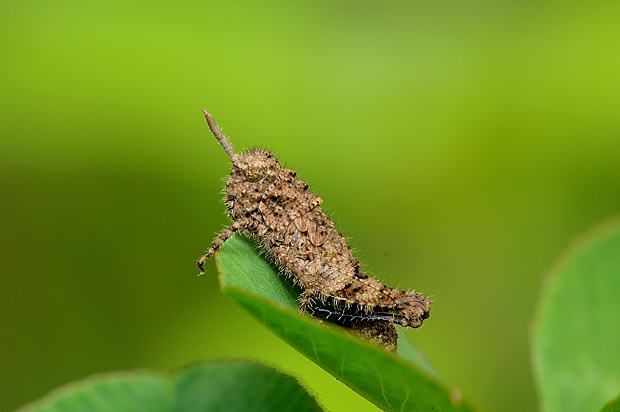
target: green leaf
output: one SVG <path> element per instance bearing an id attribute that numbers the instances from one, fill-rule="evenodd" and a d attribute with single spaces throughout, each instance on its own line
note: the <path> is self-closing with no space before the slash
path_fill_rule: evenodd
<path id="1" fill-rule="evenodd" d="M 259 411 L 294 411 L 315 412 L 321 410 L 314 399 L 306 392 L 294 378 L 268 367 L 250 361 L 219 361 L 190 367 L 172 375 L 167 375 L 150 372 L 133 372 L 100 374 L 65 386 L 52 392 L 44 398 L 19 410 L 19 412 L 129 412 L 137 411 L 160 412 Z"/>
<path id="2" fill-rule="evenodd" d="M 602 412 L 620 412 L 620 396 L 617 396 L 617 397 L 613 399 L 606 403 L 604 407 L 599 411 Z"/>
<path id="3" fill-rule="evenodd" d="M 299 292 L 293 288 L 289 282 L 281 278 L 273 267 L 259 255 L 254 243 L 240 236 L 232 236 L 215 256 L 223 292 L 232 297 L 275 333 L 307 357 L 383 410 L 412 411 L 473 411 L 472 407 L 461 399 L 457 392 L 452 393 L 437 381 L 436 377 L 423 357 L 401 337 L 399 355 L 391 353 L 346 332 L 340 328 L 299 313 L 297 299 Z"/>
<path id="4" fill-rule="evenodd" d="M 533 328 L 533 353 L 535 372 L 544 410 L 548 412 L 593 411 L 620 391 L 620 224 L 616 221 L 588 235 L 574 246 L 551 271 L 541 297 L 536 323 Z"/>

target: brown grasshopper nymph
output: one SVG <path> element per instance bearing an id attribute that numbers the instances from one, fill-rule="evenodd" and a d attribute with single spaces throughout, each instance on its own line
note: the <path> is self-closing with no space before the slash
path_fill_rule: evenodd
<path id="1" fill-rule="evenodd" d="M 417 329 L 430 314 L 430 300 L 420 293 L 403 291 L 391 288 L 362 272 L 358 260 L 354 257 L 345 237 L 334 227 L 334 223 L 321 207 L 323 199 L 309 191 L 307 183 L 297 178 L 294 171 L 283 167 L 272 153 L 262 149 L 252 149 L 244 152 L 236 153 L 209 113 L 204 109 L 204 114 L 212 132 L 231 160 L 233 167 L 226 184 L 226 209 L 233 223 L 216 237 L 211 246 L 197 262 L 198 267 L 203 271 L 205 261 L 216 252 L 225 241 L 236 232 L 259 240 L 260 248 L 271 258 L 282 274 L 293 281 L 302 290 L 299 300 L 301 310 L 340 324 L 368 324 L 385 323 L 385 327 L 368 329 L 393 329 L 392 323 Z"/>

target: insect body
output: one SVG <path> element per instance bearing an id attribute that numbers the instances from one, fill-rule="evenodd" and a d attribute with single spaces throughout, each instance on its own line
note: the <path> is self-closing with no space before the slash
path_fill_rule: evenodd
<path id="1" fill-rule="evenodd" d="M 430 300 L 421 294 L 393 289 L 370 277 L 361 271 L 360 266 L 345 238 L 334 226 L 333 222 L 321 208 L 322 198 L 308 191 L 308 185 L 297 178 L 293 170 L 282 167 L 274 155 L 262 149 L 254 149 L 241 153 L 234 153 L 232 146 L 222 133 L 209 113 L 205 109 L 204 113 L 211 130 L 232 161 L 232 170 L 226 185 L 226 206 L 233 223 L 217 237 L 210 248 L 196 263 L 202 271 L 206 260 L 217 251 L 224 241 L 237 231 L 259 240 L 261 248 L 269 256 L 282 272 L 294 281 L 302 290 L 299 300 L 301 310 L 343 325 L 372 324 L 374 329 L 386 330 L 384 322 L 393 330 L 392 324 L 418 328 L 430 314 Z"/>

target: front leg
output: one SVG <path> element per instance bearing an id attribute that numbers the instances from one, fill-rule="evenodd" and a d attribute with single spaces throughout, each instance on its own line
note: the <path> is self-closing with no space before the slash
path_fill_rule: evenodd
<path id="1" fill-rule="evenodd" d="M 211 246 L 205 253 L 205 254 L 198 259 L 197 264 L 198 268 L 204 273 L 204 265 L 207 260 L 221 247 L 224 242 L 240 229 L 244 227 L 244 221 L 239 220 L 235 220 L 232 224 L 221 232 L 216 238 L 213 242 Z"/>

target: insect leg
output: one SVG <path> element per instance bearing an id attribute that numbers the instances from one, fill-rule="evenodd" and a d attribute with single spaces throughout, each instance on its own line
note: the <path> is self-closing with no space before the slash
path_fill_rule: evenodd
<path id="1" fill-rule="evenodd" d="M 378 321 L 375 322 L 356 324 L 350 327 L 354 332 L 363 338 L 380 346 L 389 351 L 395 352 L 397 348 L 397 333 L 395 327 L 391 322 L 385 321 Z"/>
<path id="2" fill-rule="evenodd" d="M 221 232 L 216 238 L 213 242 L 210 248 L 198 259 L 197 264 L 198 268 L 202 271 L 204 271 L 204 265 L 207 260 L 219 249 L 224 242 L 240 229 L 244 226 L 244 221 L 236 220 L 228 227 Z"/>
<path id="3" fill-rule="evenodd" d="M 306 313 L 311 306 L 315 298 L 314 293 L 306 288 L 299 296 L 298 299 L 300 307 L 300 312 L 305 313 Z"/>

